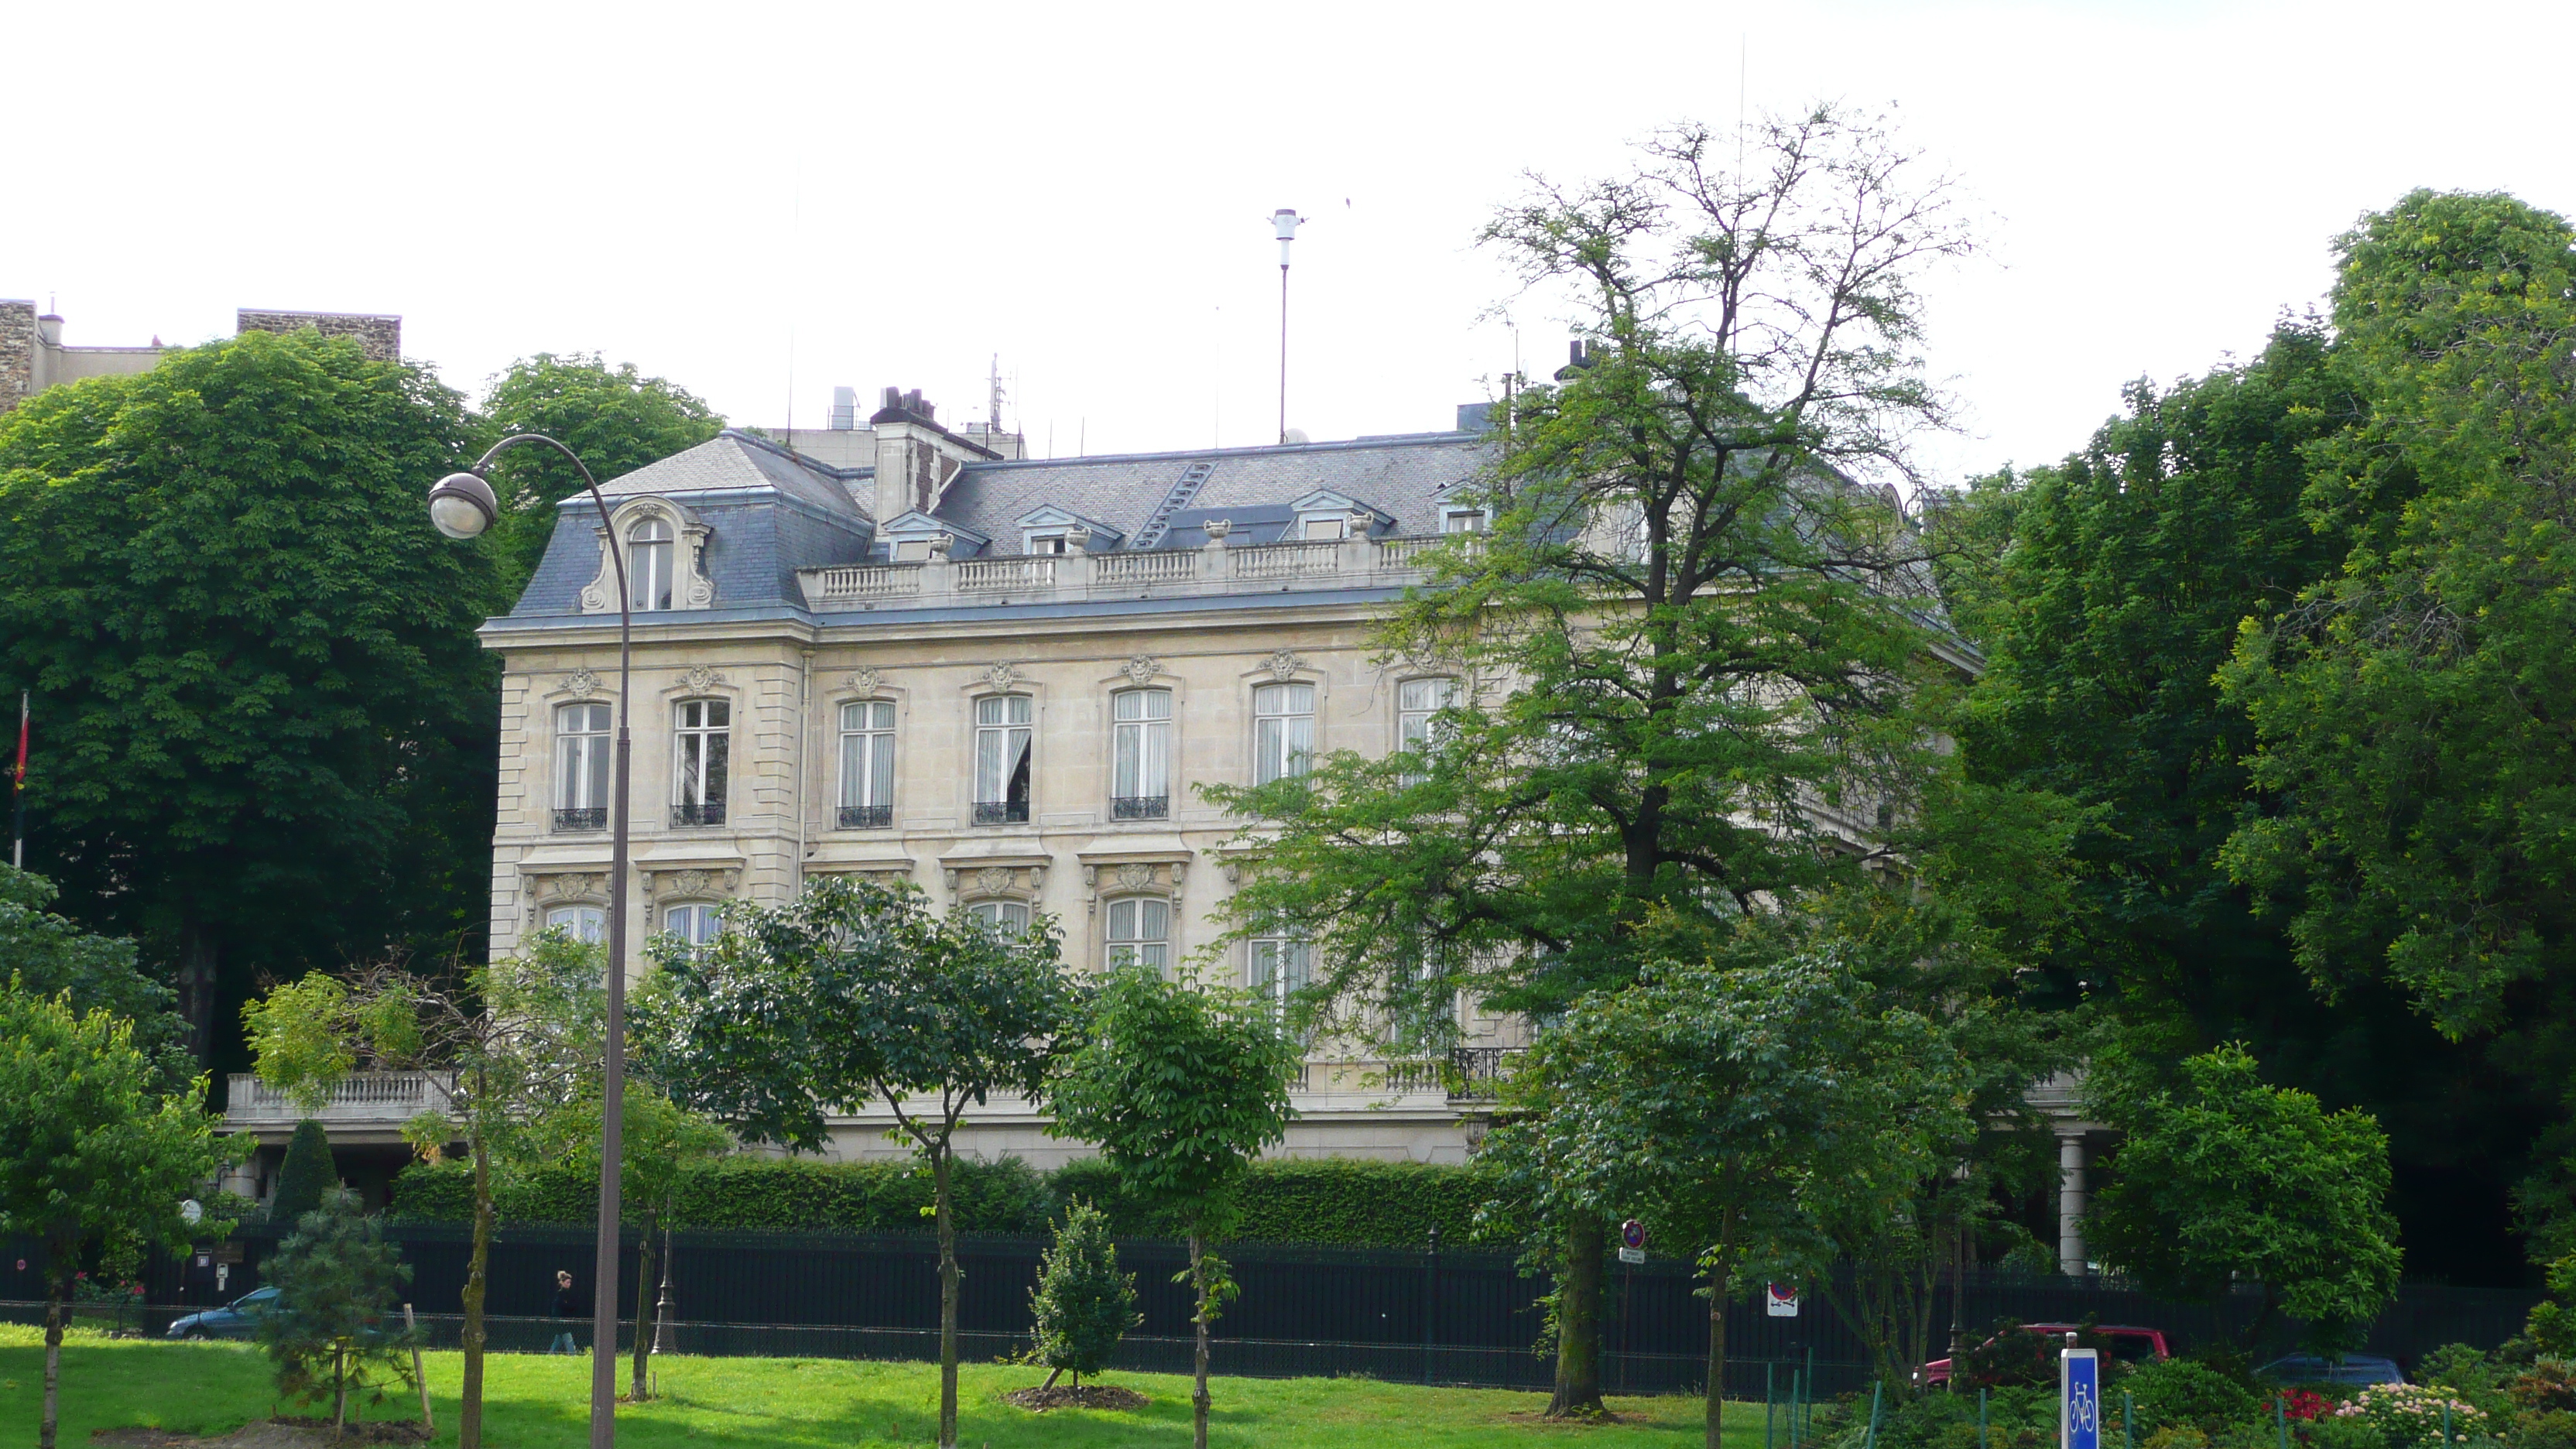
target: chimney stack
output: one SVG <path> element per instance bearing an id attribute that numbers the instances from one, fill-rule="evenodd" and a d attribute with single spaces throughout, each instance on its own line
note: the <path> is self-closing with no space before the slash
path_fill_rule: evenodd
<path id="1" fill-rule="evenodd" d="M 854 387 L 839 386 L 834 388 L 829 427 L 835 431 L 850 431 L 856 429 L 856 395 Z"/>

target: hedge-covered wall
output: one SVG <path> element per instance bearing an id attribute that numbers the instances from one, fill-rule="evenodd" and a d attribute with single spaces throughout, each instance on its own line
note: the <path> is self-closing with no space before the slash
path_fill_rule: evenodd
<path id="1" fill-rule="evenodd" d="M 1464 1247 L 1475 1241 L 1474 1216 L 1489 1194 L 1489 1176 L 1467 1167 L 1338 1160 L 1273 1160 L 1255 1163 L 1240 1190 L 1238 1226 L 1229 1238 L 1242 1241 L 1420 1248 L 1434 1225 L 1444 1246 Z M 671 1226 L 683 1228 L 874 1232 L 929 1232 L 930 1177 L 908 1163 L 736 1157 L 683 1172 Z M 1121 1192 L 1114 1171 L 1094 1158 L 1043 1175 L 1014 1158 L 995 1163 L 959 1162 L 954 1179 L 961 1231 L 1032 1235 L 1042 1232 L 1067 1198 L 1079 1197 L 1104 1209 L 1119 1237 L 1174 1237 L 1179 1226 Z M 502 1223 L 582 1223 L 595 1220 L 596 1175 L 559 1166 L 495 1170 L 495 1207 Z M 453 1222 L 470 1221 L 473 1190 L 469 1163 L 412 1164 L 395 1183 L 393 1212 L 407 1218 Z"/>

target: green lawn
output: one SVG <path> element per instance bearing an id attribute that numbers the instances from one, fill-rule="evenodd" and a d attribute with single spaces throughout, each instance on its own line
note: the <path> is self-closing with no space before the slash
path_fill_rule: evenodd
<path id="1" fill-rule="evenodd" d="M 1442 1449 L 1446 1446 L 1583 1443 L 1609 1449 L 1656 1449 L 1702 1442 L 1698 1399 L 1614 1398 L 1617 1426 L 1552 1425 L 1539 1420 L 1544 1396 L 1499 1390 L 1432 1389 L 1356 1379 L 1216 1380 L 1211 1443 L 1272 1449 Z M 848 1446 L 921 1445 L 936 1435 L 936 1366 L 852 1361 L 667 1356 L 658 1360 L 663 1399 L 620 1412 L 622 1445 L 705 1444 Z M 63 1444 L 82 1446 L 93 1429 L 139 1425 L 184 1432 L 224 1432 L 273 1412 L 266 1363 L 251 1346 L 228 1343 L 111 1342 L 83 1336 L 65 1347 L 62 1392 Z M 1039 1382 L 1042 1370 L 969 1364 L 961 1384 L 961 1444 L 999 1449 L 1045 1446 L 1186 1445 L 1191 1435 L 1186 1377 L 1116 1373 L 1105 1380 L 1147 1393 L 1155 1402 L 1139 1414 L 1057 1410 L 1040 1416 L 997 1402 L 1001 1392 Z M 588 1360 L 498 1353 L 487 1359 L 487 1443 L 497 1449 L 581 1449 L 586 1439 Z M 42 1401 L 41 1331 L 0 1324 L 0 1443 L 32 1442 Z M 444 1351 L 427 1356 L 441 1444 L 453 1444 L 460 1356 Z M 1762 1407 L 1729 1405 L 1728 1449 L 1761 1449 Z M 367 1417 L 401 1417 L 390 1403 Z"/>

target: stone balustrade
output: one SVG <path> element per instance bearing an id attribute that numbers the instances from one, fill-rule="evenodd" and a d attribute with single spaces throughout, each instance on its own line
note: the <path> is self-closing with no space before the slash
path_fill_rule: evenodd
<path id="1" fill-rule="evenodd" d="M 1113 598 L 1164 597 L 1306 589 L 1398 588 L 1422 578 L 1422 553 L 1445 542 L 1440 537 L 1386 537 L 1227 547 L 1221 539 L 1199 549 L 988 557 L 799 570 L 797 577 L 808 606 L 818 612 L 1063 602 Z"/>
<path id="2" fill-rule="evenodd" d="M 425 1072 L 369 1072 L 352 1074 L 331 1087 L 319 1107 L 309 1112 L 289 1096 L 248 1073 L 229 1075 L 226 1120 L 228 1130 L 290 1127 L 309 1115 L 329 1127 L 397 1127 L 426 1111 L 446 1109 L 448 1096 L 441 1084 Z"/>

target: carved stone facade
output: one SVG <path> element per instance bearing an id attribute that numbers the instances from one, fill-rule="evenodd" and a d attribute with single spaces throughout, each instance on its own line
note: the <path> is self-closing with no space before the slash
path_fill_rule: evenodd
<path id="1" fill-rule="evenodd" d="M 1371 624 L 1413 575 L 1382 567 L 1380 539 L 1266 545 L 1286 515 L 1231 501 L 1233 516 L 1166 551 L 1064 551 L 1096 581 L 1068 603 L 1015 603 L 1036 567 L 1012 556 L 891 567 L 986 569 L 1000 584 L 979 595 L 968 577 L 954 593 L 979 611 L 921 597 L 819 605 L 774 572 L 768 600 L 727 582 L 709 607 L 638 613 L 634 649 L 632 971 L 642 970 L 641 943 L 676 911 L 713 902 L 781 903 L 814 878 L 838 875 L 912 882 L 937 906 L 1046 914 L 1060 927 L 1068 969 L 1090 973 L 1152 930 L 1166 959 L 1252 986 L 1252 951 L 1225 939 L 1215 912 L 1235 886 L 1225 857 L 1237 823 L 1201 798 L 1200 786 L 1256 780 L 1262 711 L 1300 700 L 1313 750 L 1389 751 L 1401 736 L 1396 703 L 1415 666 L 1377 657 Z M 485 632 L 506 663 L 491 935 L 495 953 L 512 952 L 557 901 L 604 902 L 608 835 L 570 778 L 600 739 L 597 703 L 617 698 L 617 623 L 581 596 L 605 560 L 596 516 L 569 506 L 527 603 Z M 1478 1107 L 1450 1101 L 1436 1079 L 1389 1088 L 1383 1065 L 1322 1055 L 1311 1065 L 1287 1153 L 1461 1160 Z M 612 517 L 666 505 L 709 528 L 708 554 L 750 546 L 806 502 L 789 488 L 749 527 L 726 511 L 783 466 L 764 456 L 730 495 L 727 457 L 752 455 L 739 438 L 610 483 Z M 968 1150 L 1056 1163 L 1080 1149 L 1045 1138 L 1027 1108 L 1000 1102 L 970 1118 Z M 1135 459 L 1136 506 L 1107 525 L 1133 537 L 1190 464 L 1188 455 Z M 1229 467 L 1282 471 L 1281 489 L 1302 488 L 1314 464 L 1296 448 L 1217 454 L 1198 478 L 1219 495 Z M 725 743 L 721 818 L 684 810 L 693 760 L 702 771 L 711 732 Z M 1472 469 L 1469 438 L 1378 449 L 1416 473 Z M 961 488 L 1014 486 L 1036 494 L 1049 463 L 964 461 Z M 879 1114 L 860 1113 L 835 1131 L 841 1152 L 887 1154 Z M 800 462 L 860 505 L 876 485 Z M 1517 1046 L 1509 1023 L 1471 1021 L 1470 1042 Z M 646 494 L 658 469 L 695 491 Z M 1289 575 L 1318 557 L 1345 573 Z M 1005 537 L 1002 527 L 958 527 L 955 537 Z M 822 557 L 798 567 L 865 568 Z M 1084 513 L 1101 515 L 1096 481 Z M 1138 750 L 1160 762 L 1139 775 Z"/>

